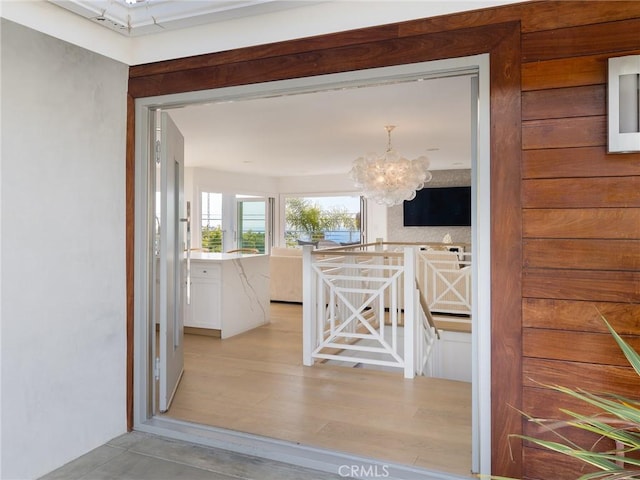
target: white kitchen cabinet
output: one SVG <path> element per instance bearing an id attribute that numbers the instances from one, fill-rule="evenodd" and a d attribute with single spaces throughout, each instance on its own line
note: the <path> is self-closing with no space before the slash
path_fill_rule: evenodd
<path id="1" fill-rule="evenodd" d="M 197 263 L 193 262 L 191 270 L 191 299 L 188 309 L 187 320 L 184 325 L 187 327 L 192 327 L 218 330 L 222 330 L 221 311 L 221 290 L 220 265 Z"/>
<path id="2" fill-rule="evenodd" d="M 256 255 L 194 252 L 191 258 L 191 296 L 187 311 L 184 326 L 188 327 L 208 330 L 224 339 L 262 325 L 269 323 L 269 255 Z M 191 331 L 191 333 L 204 333 L 201 331 Z"/>

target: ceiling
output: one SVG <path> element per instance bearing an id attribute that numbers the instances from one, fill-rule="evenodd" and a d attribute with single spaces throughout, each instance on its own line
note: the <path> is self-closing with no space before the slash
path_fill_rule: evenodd
<path id="1" fill-rule="evenodd" d="M 370 152 L 383 153 L 387 146 L 386 125 L 396 125 L 391 137 L 393 147 L 406 158 L 412 159 L 421 155 L 428 155 L 432 170 L 471 168 L 471 144 L 470 77 L 444 78 L 310 93 L 205 105 L 194 105 L 170 111 L 170 115 L 185 137 L 185 162 L 187 166 L 212 168 L 218 170 L 272 176 L 293 176 L 346 174 L 356 158 Z"/>
<path id="2" fill-rule="evenodd" d="M 386 125 L 397 125 L 392 135 L 392 143 L 397 152 L 410 159 L 427 154 L 433 170 L 471 168 L 470 102 L 469 77 L 446 78 L 255 99 L 204 105 L 190 105 L 171 111 L 171 115 L 185 137 L 185 162 L 187 166 L 278 177 L 346 174 L 356 158 L 369 152 L 383 153 L 387 146 Z M 236 0 L 232 1 L 184 0 L 47 0 L 54 4 L 127 37 L 149 36 L 169 30 L 185 32 L 200 25 L 237 18 L 258 16 L 267 13 L 315 5 L 341 2 L 314 1 Z M 452 5 L 452 1 L 431 3 Z"/>
<path id="3" fill-rule="evenodd" d="M 220 22 L 237 18 L 253 16 L 300 7 L 300 1 L 251 0 L 93 0 L 49 0 L 50 2 L 121 34 L 130 37 L 157 33 L 215 22 Z M 304 0 L 307 6 L 323 2 L 318 1 Z"/>

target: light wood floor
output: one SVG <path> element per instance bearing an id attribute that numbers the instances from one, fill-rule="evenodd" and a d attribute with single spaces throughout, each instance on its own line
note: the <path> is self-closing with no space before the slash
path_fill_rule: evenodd
<path id="1" fill-rule="evenodd" d="M 173 418 L 399 463 L 468 475 L 471 467 L 471 389 L 468 383 L 418 377 L 412 380 L 404 379 L 401 372 L 395 373 L 318 364 L 312 367 L 302 366 L 301 305 L 271 303 L 271 324 L 225 340 L 197 335 L 185 335 L 185 372 L 168 415 Z"/>

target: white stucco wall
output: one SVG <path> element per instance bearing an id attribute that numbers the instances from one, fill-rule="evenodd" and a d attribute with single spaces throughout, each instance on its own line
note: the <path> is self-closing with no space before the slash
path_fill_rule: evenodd
<path id="1" fill-rule="evenodd" d="M 2 161 L 1 184 L 1 310 L 2 328 L 1 363 L 2 465 L 1 478 L 16 479 L 36 478 L 126 431 L 125 396 L 126 321 L 125 274 L 125 147 L 127 66 L 3 19 L 1 33 Z"/>

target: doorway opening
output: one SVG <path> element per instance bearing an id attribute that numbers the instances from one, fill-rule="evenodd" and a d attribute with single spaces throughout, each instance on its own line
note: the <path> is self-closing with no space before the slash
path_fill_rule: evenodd
<path id="1" fill-rule="evenodd" d="M 358 87 L 438 77 L 472 75 L 476 77 L 475 129 L 471 138 L 477 143 L 472 160 L 472 242 L 474 253 L 473 271 L 472 408 L 472 471 L 486 473 L 490 467 L 490 308 L 489 168 L 489 104 L 488 55 L 470 57 L 299 79 L 136 100 L 136 255 L 135 356 L 134 425 L 136 429 L 199 441 L 218 447 L 255 454 L 334 472 L 347 461 L 361 461 L 362 457 L 309 446 L 304 446 L 208 426 L 204 426 L 154 415 L 154 345 L 155 321 L 150 311 L 154 301 L 149 272 L 150 265 L 154 263 L 152 243 L 153 195 L 151 165 L 155 145 L 151 119 L 158 110 L 169 111 L 173 108 L 193 103 L 215 102 L 307 92 L 336 88 Z M 399 478 L 408 478 L 415 469 L 398 464 L 390 466 Z"/>

